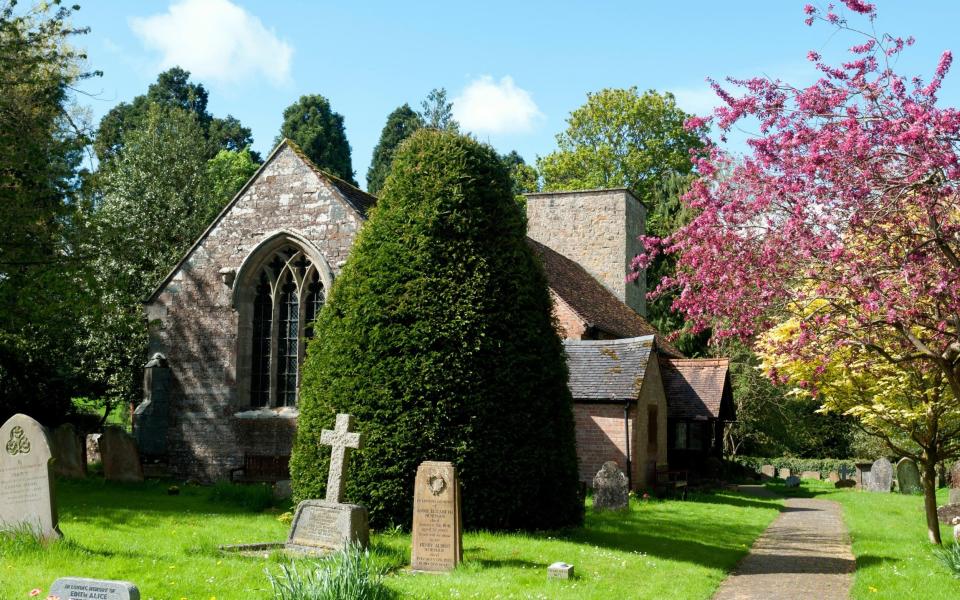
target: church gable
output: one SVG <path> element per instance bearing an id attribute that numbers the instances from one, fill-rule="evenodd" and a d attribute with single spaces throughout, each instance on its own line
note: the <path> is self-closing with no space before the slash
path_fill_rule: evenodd
<path id="1" fill-rule="evenodd" d="M 157 302 L 165 292 L 179 293 L 189 273 L 210 263 L 211 256 L 219 255 L 223 262 L 219 268 L 227 279 L 231 270 L 236 271 L 248 255 L 270 234 L 281 231 L 294 231 L 308 240 L 322 242 L 325 257 L 335 270 L 345 260 L 356 232 L 375 202 L 375 198 L 316 167 L 295 144 L 285 139 L 274 150 L 264 163 L 204 232 L 148 299 L 147 305 Z"/>

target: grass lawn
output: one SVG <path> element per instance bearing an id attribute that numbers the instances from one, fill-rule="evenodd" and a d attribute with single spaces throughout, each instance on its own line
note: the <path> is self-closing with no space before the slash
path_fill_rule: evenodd
<path id="1" fill-rule="evenodd" d="M 779 511 L 780 502 L 724 493 L 698 496 L 685 501 L 635 502 L 627 514 L 588 514 L 586 527 L 538 535 L 471 533 L 464 534 L 464 565 L 449 575 L 414 575 L 403 571 L 409 560 L 410 535 L 398 533 L 373 534 L 372 547 L 379 561 L 394 568 L 386 583 L 403 598 L 707 598 Z M 219 553 L 218 545 L 283 540 L 289 527 L 277 514 L 287 508 L 262 510 L 254 496 L 235 493 L 235 487 L 212 488 L 181 485 L 180 496 L 167 495 L 168 483 L 112 484 L 93 479 L 83 482 L 57 481 L 61 523 L 65 539 L 46 548 L 7 540 L 0 542 L 0 599 L 25 599 L 34 587 L 45 591 L 55 578 L 66 575 L 131 580 L 139 585 L 143 599 L 231 600 L 272 598 L 264 569 L 276 570 L 287 559 L 276 552 L 264 559 Z M 562 560 L 576 565 L 577 579 L 568 582 L 546 581 L 545 568 L 549 563 Z"/>
<path id="2" fill-rule="evenodd" d="M 944 600 L 960 598 L 960 580 L 952 578 L 949 572 L 933 556 L 927 537 L 922 495 L 884 494 L 835 489 L 827 482 L 804 481 L 800 490 L 787 490 L 780 486 L 773 486 L 777 491 L 786 495 L 813 497 L 840 502 L 843 507 L 844 519 L 850 532 L 857 567 L 852 598 L 878 600 L 888 598 L 893 599 Z M 942 525 L 941 530 L 944 543 L 952 541 L 952 527 Z M 947 492 L 944 488 L 938 496 L 939 504 L 946 504 Z"/>

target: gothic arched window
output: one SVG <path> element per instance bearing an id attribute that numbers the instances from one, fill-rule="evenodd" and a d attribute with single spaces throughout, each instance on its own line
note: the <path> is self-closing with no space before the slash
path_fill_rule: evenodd
<path id="1" fill-rule="evenodd" d="M 324 302 L 324 288 L 317 267 L 304 252 L 289 244 L 274 252 L 264 263 L 256 280 L 252 306 L 249 401 L 252 407 L 279 406 L 294 406 L 297 400 L 300 366 L 303 359 L 305 340 L 313 335 L 312 324 Z"/>

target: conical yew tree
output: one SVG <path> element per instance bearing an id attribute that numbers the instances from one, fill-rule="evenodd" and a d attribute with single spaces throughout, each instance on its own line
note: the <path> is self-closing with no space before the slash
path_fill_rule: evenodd
<path id="1" fill-rule="evenodd" d="M 319 444 L 322 429 L 332 427 L 337 412 L 351 413 L 365 437 L 364 448 L 354 453 L 348 472 L 347 500 L 369 507 L 372 526 L 411 523 L 415 469 L 424 460 L 452 460 L 462 482 L 464 526 L 491 529 L 543 529 L 580 522 L 573 417 L 562 347 L 552 323 L 550 298 L 543 270 L 525 243 L 525 218 L 512 196 L 509 175 L 493 150 L 463 135 L 422 129 L 400 146 L 378 204 L 367 222 L 317 322 L 303 370 L 297 440 L 290 466 L 297 498 L 324 498 L 329 448 Z"/>

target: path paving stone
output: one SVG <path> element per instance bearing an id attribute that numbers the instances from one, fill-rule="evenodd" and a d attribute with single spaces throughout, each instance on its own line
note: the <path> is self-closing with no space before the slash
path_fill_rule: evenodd
<path id="1" fill-rule="evenodd" d="M 852 585 L 855 563 L 840 505 L 831 501 L 793 498 L 785 501 L 785 508 L 755 543 L 750 552 L 741 562 L 734 573 L 721 584 L 713 600 L 805 600 L 813 598 L 820 600 L 841 600 L 847 598 Z M 754 490 L 741 490 L 748 494 Z"/>

